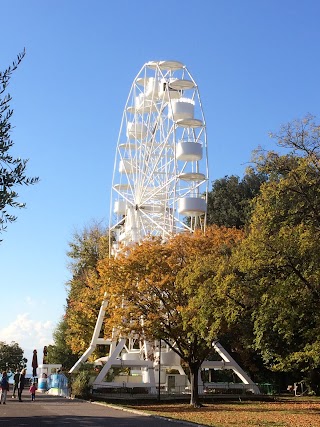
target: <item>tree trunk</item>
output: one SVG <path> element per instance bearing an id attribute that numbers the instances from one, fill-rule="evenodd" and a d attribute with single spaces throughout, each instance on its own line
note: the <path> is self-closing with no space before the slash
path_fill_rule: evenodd
<path id="1" fill-rule="evenodd" d="M 195 407 L 200 407 L 198 388 L 198 381 L 199 365 L 197 364 L 189 364 L 190 372 L 191 395 L 190 400 L 190 405 L 192 405 Z"/>
<path id="2" fill-rule="evenodd" d="M 314 393 L 318 396 L 320 395 L 320 369 L 311 369 L 308 375 L 308 385 L 310 389 L 310 391 Z"/>

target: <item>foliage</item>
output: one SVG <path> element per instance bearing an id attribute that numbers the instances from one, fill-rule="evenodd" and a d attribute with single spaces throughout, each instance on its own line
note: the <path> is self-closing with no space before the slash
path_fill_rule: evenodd
<path id="1" fill-rule="evenodd" d="M 18 344 L 12 341 L 10 345 L 4 342 L 0 342 L 0 370 L 14 371 L 16 369 L 20 370 L 26 366 L 27 359 L 23 357 L 24 352 Z"/>
<path id="2" fill-rule="evenodd" d="M 248 167 L 246 175 L 240 180 L 239 176 L 232 175 L 213 181 L 212 185 L 212 189 L 208 194 L 208 201 L 207 220 L 208 224 L 214 224 L 219 226 L 234 227 L 241 229 L 246 225 L 250 217 L 251 207 L 251 201 L 259 192 L 261 186 L 267 179 L 267 175 L 261 172 L 257 172 Z"/>
<path id="3" fill-rule="evenodd" d="M 54 345 L 49 345 L 47 351 L 48 349 L 47 363 L 62 364 L 62 366 L 65 370 L 69 370 L 76 363 L 78 359 L 78 355 L 73 353 L 71 349 L 66 340 L 68 326 L 64 318 L 58 324 L 56 328 L 53 333 Z"/>
<path id="4" fill-rule="evenodd" d="M 228 262 L 232 248 L 242 239 L 242 232 L 235 229 L 212 227 L 208 228 L 205 235 L 201 232 L 178 234 L 165 243 L 155 237 L 132 248 L 129 254 L 124 254 L 114 259 L 100 261 L 99 266 L 100 275 L 108 296 L 108 309 L 109 317 L 106 321 L 106 335 L 110 335 L 115 324 L 119 335 L 139 334 L 149 339 L 162 339 L 186 362 L 190 369 L 192 389 L 191 402 L 196 405 L 198 401 L 197 391 L 198 371 L 202 363 L 213 351 L 213 342 L 225 333 L 236 319 L 236 314 L 228 309 L 229 299 L 221 290 L 216 279 L 222 266 Z"/>
<path id="5" fill-rule="evenodd" d="M 86 397 L 89 395 L 90 391 L 90 384 L 89 386 L 90 378 L 90 370 L 88 367 L 84 366 L 77 373 L 72 375 L 71 382 L 71 389 L 72 395 L 80 397 Z"/>
<path id="6" fill-rule="evenodd" d="M 108 241 L 104 233 L 88 230 L 76 235 L 69 254 L 73 260 L 66 317 L 66 339 L 73 352 L 83 351 L 88 347 L 104 291 L 108 297 L 108 311 L 104 326 L 106 336 L 110 336 L 114 325 L 117 333 L 122 336 L 143 335 L 150 339 L 162 339 L 176 352 L 189 367 L 193 386 L 192 393 L 197 389 L 197 371 L 203 360 L 210 357 L 213 339 L 230 344 L 229 350 L 241 358 L 238 362 L 253 371 L 259 367 L 261 376 L 261 363 L 273 371 L 285 371 L 298 375 L 298 379 L 306 379 L 312 390 L 319 394 L 320 362 L 320 315 L 318 310 L 320 293 L 320 259 L 318 255 L 320 240 L 320 127 L 314 121 L 314 117 L 309 116 L 282 126 L 278 133 L 271 135 L 287 153 L 256 151 L 253 158 L 255 169 L 249 169 L 243 180 L 233 176 L 216 181 L 209 196 L 208 221 L 230 227 L 209 227 L 205 235 L 199 232 L 178 234 L 164 244 L 160 239 L 152 238 L 130 249 L 130 253 L 108 260 Z M 191 394 L 192 403 L 197 403 L 197 394 Z"/>
<path id="7" fill-rule="evenodd" d="M 70 250 L 68 254 L 71 260 L 70 267 L 72 277 L 67 285 L 68 289 L 68 294 L 65 320 L 67 327 L 65 333 L 66 343 L 72 352 L 76 354 L 83 352 L 88 348 L 95 325 L 100 307 L 103 295 L 99 281 L 99 274 L 96 267 L 99 260 L 107 256 L 109 251 L 109 243 L 107 231 L 97 224 L 93 224 L 90 228 L 84 228 L 83 232 L 78 232 L 74 234 L 72 243 L 70 241 Z"/>
<path id="8" fill-rule="evenodd" d="M 266 364 L 274 370 L 299 371 L 312 376 L 320 369 L 319 350 L 320 316 L 318 308 L 320 301 L 320 260 L 318 254 L 320 239 L 320 185 L 319 156 L 320 128 L 312 122 L 312 118 L 308 117 L 285 126 L 277 136 L 280 145 L 292 149 L 290 153 L 282 155 L 272 152 L 264 154 L 260 152 L 256 158 L 258 170 L 269 174 L 269 181 L 262 186 L 260 194 L 256 197 L 249 233 L 233 256 L 233 273 L 225 280 L 225 285 L 236 292 L 238 300 L 244 303 L 246 316 L 250 316 L 253 321 L 254 347 L 260 351 Z"/>
<path id="9" fill-rule="evenodd" d="M 212 189 L 208 195 L 208 203 L 207 218 L 208 224 L 215 224 L 219 226 L 234 227 L 238 229 L 244 229 L 249 223 L 252 212 L 253 199 L 259 194 L 262 184 L 268 180 L 268 174 L 248 166 L 246 173 L 242 179 L 237 176 L 233 175 L 218 179 L 212 182 Z M 223 345 L 246 371 L 259 382 L 270 376 L 270 374 L 264 367 L 261 358 L 257 352 L 252 349 L 252 341 L 253 331 L 251 318 L 243 312 L 231 331 L 220 340 Z M 236 307 L 237 311 L 242 307 L 238 304 Z M 224 274 L 228 275 L 227 270 Z"/>
<path id="10" fill-rule="evenodd" d="M 11 94 L 5 94 L 8 85 L 13 72 L 15 71 L 25 55 L 25 51 L 18 55 L 17 60 L 3 72 L 0 71 L 0 216 L 0 232 L 6 229 L 6 223 L 16 221 L 16 216 L 7 211 L 7 207 L 14 208 L 21 208 L 25 207 L 25 203 L 17 202 L 18 194 L 14 189 L 17 185 L 31 185 L 38 182 L 38 178 L 28 178 L 25 173 L 28 160 L 24 160 L 20 158 L 15 158 L 9 153 L 13 146 L 13 142 L 10 137 L 12 126 L 10 122 L 14 111 L 10 108 Z"/>

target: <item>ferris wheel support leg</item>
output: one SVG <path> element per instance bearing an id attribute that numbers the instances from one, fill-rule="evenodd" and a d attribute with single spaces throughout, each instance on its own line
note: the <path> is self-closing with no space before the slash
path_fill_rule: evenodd
<path id="1" fill-rule="evenodd" d="M 69 373 L 73 373 L 77 371 L 83 362 L 84 364 L 88 358 L 93 352 L 95 350 L 95 346 L 90 346 L 80 358 L 69 371 Z"/>
<path id="2" fill-rule="evenodd" d="M 101 371 L 100 371 L 93 384 L 96 385 L 101 384 L 103 379 L 116 360 L 122 350 L 125 346 L 126 342 L 126 339 L 120 339 L 120 341 L 119 342 L 110 356 L 107 362 L 103 367 Z"/>
<path id="3" fill-rule="evenodd" d="M 230 364 L 230 367 L 234 372 L 242 381 L 245 384 L 252 386 L 252 390 L 253 389 L 255 394 L 260 394 L 260 391 L 258 386 L 253 382 L 249 376 L 238 364 L 224 348 L 219 342 L 214 342 L 213 346 L 216 352 L 220 355 L 224 362 Z"/>
<path id="4" fill-rule="evenodd" d="M 105 297 L 101 305 L 99 313 L 93 334 L 90 345 L 88 348 L 80 358 L 75 364 L 69 371 L 69 373 L 72 373 L 77 371 L 81 365 L 81 364 L 86 362 L 91 354 L 93 353 L 95 349 L 98 342 L 99 337 L 107 305 L 106 296 L 105 294 Z"/>
<path id="5" fill-rule="evenodd" d="M 178 371 L 180 375 L 186 375 L 186 373 L 181 365 L 179 365 L 175 367 Z"/>
<path id="6" fill-rule="evenodd" d="M 149 341 L 145 340 L 144 339 L 143 348 L 146 360 L 150 360 L 150 354 L 154 353 L 151 350 L 151 346 L 152 347 Z"/>
<path id="7" fill-rule="evenodd" d="M 157 392 L 155 377 L 155 370 L 153 366 L 148 368 L 148 374 L 149 378 L 148 378 L 150 386 L 150 394 L 156 394 Z"/>

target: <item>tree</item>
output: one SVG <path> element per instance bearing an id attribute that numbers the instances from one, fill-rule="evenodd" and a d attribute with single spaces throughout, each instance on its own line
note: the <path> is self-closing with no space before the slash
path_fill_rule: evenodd
<path id="1" fill-rule="evenodd" d="M 108 296 L 108 316 L 105 326 L 105 334 L 109 337 L 115 326 L 118 334 L 124 336 L 139 334 L 151 340 L 160 339 L 167 343 L 170 348 L 177 353 L 189 367 L 191 387 L 191 404 L 198 407 L 198 372 L 203 361 L 213 353 L 213 342 L 228 331 L 235 319 L 232 312 L 228 311 L 228 298 L 222 293 L 216 279 L 221 267 L 228 262 L 232 248 L 242 239 L 242 232 L 235 229 L 213 227 L 208 228 L 205 235 L 198 231 L 193 234 L 187 233 L 178 234 L 165 243 L 156 238 L 148 240 L 130 249 L 130 253 L 121 255 L 115 259 L 104 259 L 99 262 L 100 279 Z"/>
<path id="2" fill-rule="evenodd" d="M 0 342 L 0 370 L 14 371 L 16 369 L 20 370 L 26 366 L 27 359 L 23 357 L 24 352 L 17 343 L 11 341 L 11 345 L 4 342 Z"/>
<path id="3" fill-rule="evenodd" d="M 239 229 L 243 228 L 250 218 L 250 207 L 251 201 L 259 192 L 262 183 L 266 181 L 267 177 L 265 173 L 256 172 L 252 168 L 248 168 L 246 173 L 242 180 L 237 176 L 233 175 L 212 181 L 212 189 L 208 194 L 208 198 L 207 221 L 209 225 L 214 224 L 219 226 L 234 227 Z"/>
<path id="4" fill-rule="evenodd" d="M 233 277 L 229 276 L 229 285 L 237 294 L 238 300 L 245 304 L 247 314 L 253 318 L 254 347 L 260 351 L 266 364 L 273 370 L 303 373 L 311 378 L 320 375 L 319 339 L 320 327 L 319 305 L 320 301 L 320 260 L 318 255 L 320 242 L 320 172 L 319 167 L 320 127 L 315 124 L 311 115 L 303 119 L 284 126 L 276 136 L 280 146 L 292 149 L 288 154 L 282 155 L 274 152 L 260 153 L 256 158 L 258 169 L 269 175 L 269 181 L 262 186 L 260 194 L 256 197 L 249 233 L 233 255 L 234 268 Z M 320 389 L 312 384 L 313 389 L 320 393 Z"/>
<path id="5" fill-rule="evenodd" d="M 208 224 L 215 224 L 219 226 L 234 227 L 238 229 L 244 229 L 248 226 L 252 212 L 252 203 L 255 197 L 259 194 L 262 184 L 268 180 L 268 175 L 263 171 L 258 171 L 252 167 L 248 167 L 243 178 L 233 175 L 218 179 L 212 182 L 212 189 L 208 194 L 208 199 L 207 220 Z M 264 367 L 260 356 L 252 347 L 252 324 L 251 319 L 242 312 L 241 319 L 225 337 L 220 340 L 223 346 L 233 353 L 233 356 L 237 361 L 246 371 L 250 372 L 250 376 L 259 382 L 265 382 L 267 376 L 271 376 Z M 240 309 L 239 305 L 236 309 Z"/>
<path id="6" fill-rule="evenodd" d="M 38 178 L 28 178 L 25 173 L 28 160 L 23 160 L 20 158 L 15 158 L 10 155 L 10 150 L 13 146 L 13 142 L 10 137 L 12 128 L 10 121 L 14 112 L 10 108 L 11 94 L 5 94 L 8 85 L 13 72 L 15 71 L 25 55 L 24 51 L 18 55 L 17 60 L 3 72 L 0 71 L 0 215 L 0 232 L 6 229 L 6 223 L 16 221 L 16 216 L 7 211 L 7 207 L 12 208 L 21 208 L 25 207 L 25 203 L 17 202 L 18 194 L 14 189 L 17 185 L 31 185 L 38 182 Z"/>
<path id="7" fill-rule="evenodd" d="M 65 320 L 67 326 L 66 335 L 66 343 L 73 353 L 78 354 L 85 351 L 89 345 L 95 325 L 103 296 L 101 293 L 101 285 L 99 282 L 99 273 L 97 270 L 98 261 L 108 256 L 109 250 L 109 241 L 108 232 L 98 224 L 93 224 L 92 226 L 86 227 L 80 232 L 76 232 L 73 237 L 68 254 L 71 260 L 69 267 L 72 274 L 72 277 L 67 285 L 68 289 L 67 305 L 66 309 Z"/>

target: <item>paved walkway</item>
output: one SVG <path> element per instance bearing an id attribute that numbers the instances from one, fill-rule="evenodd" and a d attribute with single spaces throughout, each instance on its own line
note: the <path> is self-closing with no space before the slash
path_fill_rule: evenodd
<path id="1" fill-rule="evenodd" d="M 81 426 L 85 427 L 96 426 L 121 427 L 185 427 L 186 423 L 173 422 L 155 417 L 145 416 L 140 413 L 124 411 L 120 409 L 116 409 L 99 404 L 90 403 L 85 401 L 66 399 L 62 397 L 51 396 L 44 394 L 36 394 L 36 400 L 32 402 L 30 396 L 25 391 L 22 402 L 8 396 L 6 405 L 0 405 L 0 425 L 7 426 L 21 427 L 30 426 L 34 427 L 45 426 L 53 426 L 57 427 L 64 426 Z"/>

